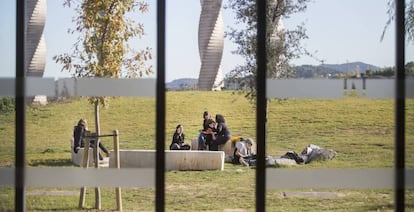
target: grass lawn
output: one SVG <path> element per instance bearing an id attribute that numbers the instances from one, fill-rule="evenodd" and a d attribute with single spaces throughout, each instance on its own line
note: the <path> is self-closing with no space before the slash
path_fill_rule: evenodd
<path id="1" fill-rule="evenodd" d="M 299 152 L 308 144 L 314 144 L 337 151 L 337 155 L 332 161 L 316 162 L 301 166 L 284 167 L 288 169 L 337 168 L 392 168 L 394 163 L 394 99 L 369 99 L 353 97 L 338 99 L 306 99 L 270 100 L 268 107 L 266 155 L 279 156 L 290 150 Z M 255 211 L 255 170 L 250 168 L 225 164 L 225 171 L 166 171 L 166 211 Z M 75 125 L 80 118 L 87 118 L 91 130 L 94 125 L 93 105 L 89 105 L 86 97 L 58 102 L 53 102 L 46 106 L 35 106 L 27 107 L 26 118 L 26 161 L 28 167 L 72 167 L 70 152 L 70 139 Z M 232 134 L 255 139 L 256 113 L 254 105 L 240 95 L 227 91 L 221 92 L 176 91 L 167 93 L 166 130 L 165 146 L 167 150 L 177 124 L 183 124 L 187 142 L 197 137 L 202 124 L 202 113 L 207 110 L 214 114 L 223 114 Z M 393 211 L 394 190 L 366 189 L 343 190 L 339 189 L 301 190 L 289 189 L 271 189 L 266 192 L 266 206 L 268 211 Z M 120 134 L 120 149 L 155 149 L 155 98 L 129 98 L 123 97 L 111 99 L 109 108 L 101 109 L 101 132 L 107 134 L 118 128 Z M 28 193 L 26 206 L 29 211 L 78 211 L 79 188 L 66 188 L 27 188 Z M 0 167 L 14 167 L 15 129 L 14 113 L 9 114 L 0 114 L 0 134 L 3 135 L 0 141 Z M 146 188 L 123 188 L 122 193 L 124 211 L 155 211 L 155 190 Z M 406 103 L 406 168 L 414 168 L 414 101 L 410 99 Z M 12 210 L 14 202 L 14 188 L 0 187 L 0 211 Z M 113 210 L 115 206 L 115 192 L 113 188 L 102 188 L 102 209 Z M 285 197 L 285 192 L 333 192 L 336 197 Z M 414 189 L 406 191 L 406 211 L 414 211 Z M 86 202 L 89 209 L 93 207 L 93 189 L 89 189 Z M 103 138 L 104 144 L 111 149 L 112 138 Z"/>

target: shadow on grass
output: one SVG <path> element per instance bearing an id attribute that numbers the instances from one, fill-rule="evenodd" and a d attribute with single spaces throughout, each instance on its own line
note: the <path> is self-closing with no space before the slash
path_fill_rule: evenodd
<path id="1" fill-rule="evenodd" d="M 55 167 L 68 166 L 74 166 L 71 159 L 42 159 L 38 160 L 34 160 L 30 161 L 30 166 L 36 167 L 41 166 Z"/>
<path id="2" fill-rule="evenodd" d="M 382 205 L 374 206 L 367 208 L 367 210 L 372 211 L 392 210 L 393 210 L 395 206 L 392 204 L 386 204 Z M 410 203 L 407 203 L 407 199 L 405 202 L 405 209 L 410 211 L 414 208 L 414 204 Z"/>
<path id="3" fill-rule="evenodd" d="M 41 208 L 32 208 L 29 210 L 38 211 L 81 211 L 85 209 L 73 208 L 51 208 L 47 209 Z"/>

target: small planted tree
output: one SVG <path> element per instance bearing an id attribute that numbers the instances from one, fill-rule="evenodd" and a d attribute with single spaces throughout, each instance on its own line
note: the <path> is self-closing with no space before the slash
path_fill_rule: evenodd
<path id="1" fill-rule="evenodd" d="M 147 47 L 141 50 L 136 50 L 130 47 L 128 41 L 133 38 L 141 38 L 144 34 L 144 27 L 142 23 L 137 22 L 132 19 L 138 12 L 144 15 L 148 10 L 148 4 L 142 1 L 134 0 L 85 0 L 81 1 L 69 0 L 65 0 L 63 5 L 70 8 L 75 7 L 77 15 L 73 20 L 76 25 L 76 29 L 68 29 L 70 34 L 78 33 L 79 35 L 73 46 L 73 52 L 54 56 L 55 62 L 63 65 L 62 70 L 72 72 L 74 78 L 88 78 L 92 77 L 99 78 L 134 78 L 153 73 L 153 67 L 145 62 L 151 59 L 151 49 Z M 107 106 L 109 99 L 106 97 L 90 97 L 89 102 L 94 105 L 95 111 L 95 123 L 96 133 L 100 135 L 99 106 Z"/>

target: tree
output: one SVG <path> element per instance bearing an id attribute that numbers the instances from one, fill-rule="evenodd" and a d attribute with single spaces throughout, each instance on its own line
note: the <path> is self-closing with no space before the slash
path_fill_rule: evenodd
<path id="1" fill-rule="evenodd" d="M 63 5 L 69 7 L 76 6 L 77 15 L 74 20 L 76 24 L 76 29 L 70 29 L 68 32 L 72 34 L 76 32 L 79 36 L 73 46 L 74 52 L 57 55 L 53 57 L 54 61 L 63 65 L 62 69 L 73 73 L 73 77 L 77 78 L 90 77 L 117 78 L 134 78 L 153 73 L 153 67 L 145 62 L 151 59 L 151 49 L 147 47 L 143 50 L 137 51 L 129 46 L 128 41 L 132 38 L 136 37 L 140 38 L 144 33 L 144 27 L 142 23 L 137 23 L 131 18 L 137 10 L 142 14 L 148 12 L 148 4 L 142 1 L 134 0 L 84 0 L 80 1 L 70 0 L 65 0 Z M 95 128 L 98 135 L 100 134 L 99 115 L 99 105 L 107 106 L 109 99 L 106 97 L 90 97 L 89 102 L 95 106 Z"/>
<path id="2" fill-rule="evenodd" d="M 414 42 L 414 0 L 411 0 L 406 2 L 405 9 L 405 29 L 406 39 L 409 41 Z M 381 41 L 382 41 L 389 26 L 395 18 L 395 0 L 389 0 L 388 3 L 388 8 L 387 12 L 388 16 L 388 19 L 384 27 L 383 32 L 381 36 Z"/>
<path id="3" fill-rule="evenodd" d="M 267 78 L 274 78 L 290 77 L 294 75 L 294 71 L 289 65 L 289 61 L 304 54 L 312 56 L 300 45 L 301 40 L 308 39 L 303 24 L 299 25 L 294 29 L 289 30 L 283 28 L 281 20 L 289 18 L 293 14 L 305 11 L 310 0 L 270 0 L 267 6 L 267 38 L 266 42 L 267 48 Z M 238 26 L 242 25 L 245 28 L 232 28 L 225 34 L 237 45 L 237 49 L 232 53 L 241 55 L 245 60 L 245 64 L 238 66 L 227 75 L 229 82 L 238 84 L 242 87 L 247 87 L 245 96 L 253 101 L 256 96 L 256 78 L 257 74 L 256 59 L 256 31 L 257 29 L 256 0 L 229 0 L 226 9 L 231 9 L 235 11 L 235 19 Z"/>

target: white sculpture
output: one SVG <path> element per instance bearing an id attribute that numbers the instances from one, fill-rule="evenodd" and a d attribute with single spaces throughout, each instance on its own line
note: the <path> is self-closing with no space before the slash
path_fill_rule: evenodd
<path id="1" fill-rule="evenodd" d="M 224 31 L 223 20 L 221 10 L 222 0 L 200 0 L 201 6 L 201 13 L 199 23 L 198 39 L 199 51 L 201 62 L 201 66 L 198 81 L 198 90 L 220 90 L 223 85 L 223 76 L 220 68 L 224 45 Z"/>
<path id="2" fill-rule="evenodd" d="M 46 48 L 44 36 L 43 31 L 45 25 L 46 15 L 46 0 L 27 0 L 26 7 L 25 21 L 26 25 L 26 43 L 25 60 L 26 76 L 31 77 L 42 77 L 45 69 L 46 53 Z"/>

